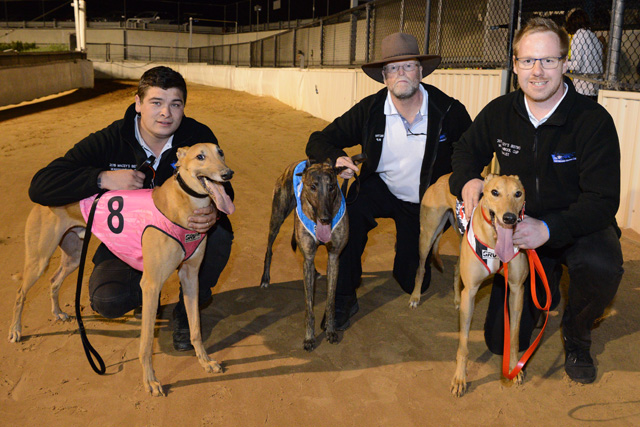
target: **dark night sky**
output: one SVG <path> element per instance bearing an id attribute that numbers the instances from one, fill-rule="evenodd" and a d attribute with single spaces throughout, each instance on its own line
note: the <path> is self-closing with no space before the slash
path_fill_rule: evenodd
<path id="1" fill-rule="evenodd" d="M 260 5 L 262 9 L 259 18 L 261 24 L 267 21 L 267 4 L 271 5 L 268 22 L 285 21 L 289 18 L 294 19 L 306 19 L 311 18 L 314 4 L 316 17 L 334 14 L 349 8 L 351 0 L 280 0 L 280 10 L 273 10 L 274 0 L 113 0 L 109 1 L 101 0 L 86 0 L 88 21 L 100 17 L 122 15 L 126 10 L 126 17 L 131 17 L 142 11 L 158 11 L 166 13 L 168 17 L 182 23 L 187 21 L 189 16 L 211 19 L 239 21 L 240 26 L 249 24 L 249 18 L 255 25 L 256 15 L 254 5 Z M 0 20 L 42 20 L 41 15 L 48 13 L 44 19 L 73 20 L 73 10 L 70 4 L 70 0 L 0 0 Z M 359 4 L 367 3 L 361 0 Z"/>

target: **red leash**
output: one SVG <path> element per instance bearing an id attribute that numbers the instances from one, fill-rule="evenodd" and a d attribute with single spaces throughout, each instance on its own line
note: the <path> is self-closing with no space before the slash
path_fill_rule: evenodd
<path id="1" fill-rule="evenodd" d="M 510 357 L 510 326 L 507 300 L 508 284 L 508 264 L 504 264 L 505 288 L 504 313 L 504 335 L 503 362 L 502 373 L 508 379 L 512 379 L 516 377 L 535 350 L 541 339 L 549 318 L 549 310 L 551 303 L 551 294 L 546 275 L 535 250 L 526 250 L 529 261 L 531 281 L 531 292 L 533 301 L 536 307 L 541 310 L 546 311 L 546 317 L 545 322 L 540 332 L 534 341 L 521 357 L 513 371 L 509 373 Z M 540 306 L 537 296 L 535 282 L 535 273 L 537 272 L 544 285 L 546 296 L 546 303 L 544 307 Z"/>

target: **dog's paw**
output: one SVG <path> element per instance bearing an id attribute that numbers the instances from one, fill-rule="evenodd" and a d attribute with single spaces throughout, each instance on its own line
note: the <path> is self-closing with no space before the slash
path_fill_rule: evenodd
<path id="1" fill-rule="evenodd" d="M 9 332 L 8 338 L 10 343 L 16 343 L 20 341 L 21 337 L 21 331 L 14 328 L 11 328 Z"/>
<path id="2" fill-rule="evenodd" d="M 419 304 L 420 300 L 420 296 L 416 297 L 414 297 L 413 294 L 410 298 L 409 303 L 409 307 L 413 309 L 417 308 Z"/>
<path id="3" fill-rule="evenodd" d="M 164 396 L 165 396 L 162 386 L 160 382 L 156 380 L 150 380 L 145 383 L 145 387 L 148 393 L 155 397 Z"/>
<path id="4" fill-rule="evenodd" d="M 451 384 L 451 388 L 450 390 L 453 396 L 457 397 L 461 397 L 465 394 L 467 387 L 466 380 L 464 379 L 460 379 L 456 377 L 454 377 Z"/>
<path id="5" fill-rule="evenodd" d="M 57 320 L 64 322 L 71 320 L 70 319 L 69 315 L 63 311 L 59 311 L 61 312 L 54 313 L 54 321 L 59 321 Z"/>
<path id="6" fill-rule="evenodd" d="M 224 371 L 222 366 L 216 361 L 215 360 L 211 360 L 204 366 L 207 373 L 221 373 Z"/>
<path id="7" fill-rule="evenodd" d="M 517 385 L 518 386 L 522 385 L 526 376 L 526 374 L 524 370 L 521 370 L 512 380 L 513 384 Z"/>
<path id="8" fill-rule="evenodd" d="M 304 350 L 308 351 L 309 352 L 315 349 L 315 338 L 313 339 L 305 339 L 303 343 Z"/>
<path id="9" fill-rule="evenodd" d="M 260 287 L 263 288 L 268 288 L 269 284 L 268 280 L 267 282 L 261 282 Z"/>
<path id="10" fill-rule="evenodd" d="M 328 332 L 326 333 L 327 341 L 332 344 L 337 344 L 338 342 L 338 333 L 334 331 L 335 332 Z"/>

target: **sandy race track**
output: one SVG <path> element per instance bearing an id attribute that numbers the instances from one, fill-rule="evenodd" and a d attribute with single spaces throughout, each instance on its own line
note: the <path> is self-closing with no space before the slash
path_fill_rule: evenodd
<path id="1" fill-rule="evenodd" d="M 186 114 L 211 126 L 225 152 L 228 163 L 235 171 L 236 212 L 231 218 L 236 233 L 230 262 L 214 291 L 213 302 L 202 311 L 203 337 L 208 352 L 225 366 L 224 374 L 205 374 L 192 352 L 180 353 L 172 350 L 170 325 L 171 311 L 177 299 L 177 275 L 173 275 L 162 291 L 163 316 L 157 322 L 153 364 L 167 396 L 154 399 L 143 390 L 138 355 L 140 321 L 130 315 L 114 320 L 103 319 L 90 310 L 86 288 L 82 296 L 83 316 L 90 341 L 106 361 L 107 375 L 100 377 L 92 371 L 84 355 L 75 322 L 54 322 L 50 310 L 48 280 L 60 258 L 56 252 L 51 266 L 29 294 L 24 314 L 23 341 L 13 344 L 6 341 L 23 262 L 25 219 L 32 205 L 26 191 L 34 173 L 85 136 L 120 118 L 133 99 L 135 83 L 96 81 L 96 88 L 25 106 L 0 111 L 0 193 L 3 197 L 0 225 L 0 425 L 87 426 L 331 426 L 561 425 L 640 426 L 640 238 L 626 229 L 622 239 L 626 271 L 615 302 L 594 331 L 593 355 L 599 368 L 597 381 L 588 387 L 569 381 L 564 372 L 559 326 L 561 312 L 552 312 L 541 346 L 527 365 L 525 385 L 514 388 L 500 379 L 501 358 L 488 352 L 481 336 L 489 287 L 480 290 L 470 338 L 469 389 L 463 398 L 452 398 L 448 388 L 454 372 L 458 324 L 451 287 L 455 248 L 450 235 L 445 243 L 445 274 L 434 271 L 432 284 L 417 310 L 408 308 L 408 298 L 391 277 L 394 239 L 393 223 L 384 219 L 370 237 L 365 257 L 363 283 L 359 291 L 360 311 L 337 345 L 329 345 L 319 327 L 326 295 L 324 278 L 319 282 L 316 299 L 318 346 L 312 353 L 302 349 L 304 312 L 301 255 L 290 250 L 291 218 L 286 221 L 275 245 L 271 287 L 259 288 L 274 181 L 287 164 L 304 157 L 304 148 L 310 132 L 323 128 L 327 123 L 269 98 L 190 84 Z M 75 273 L 64 284 L 60 298 L 64 311 L 74 314 Z M 324 272 L 327 252 L 319 250 L 319 271 Z"/>

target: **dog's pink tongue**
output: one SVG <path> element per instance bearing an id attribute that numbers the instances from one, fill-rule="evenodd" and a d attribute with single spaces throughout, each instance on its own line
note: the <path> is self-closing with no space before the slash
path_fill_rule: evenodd
<path id="1" fill-rule="evenodd" d="M 205 180 L 207 189 L 214 201 L 218 210 L 230 215 L 234 213 L 235 207 L 229 196 L 227 195 L 225 190 L 222 184 L 217 183 L 207 179 Z"/>
<path id="2" fill-rule="evenodd" d="M 513 228 L 504 228 L 496 224 L 497 240 L 495 250 L 496 254 L 503 263 L 507 263 L 515 256 L 512 238 L 513 232 Z"/>
<path id="3" fill-rule="evenodd" d="M 323 242 L 324 243 L 328 242 L 331 238 L 331 225 L 324 225 L 319 220 L 316 224 L 316 235 L 319 241 Z"/>

